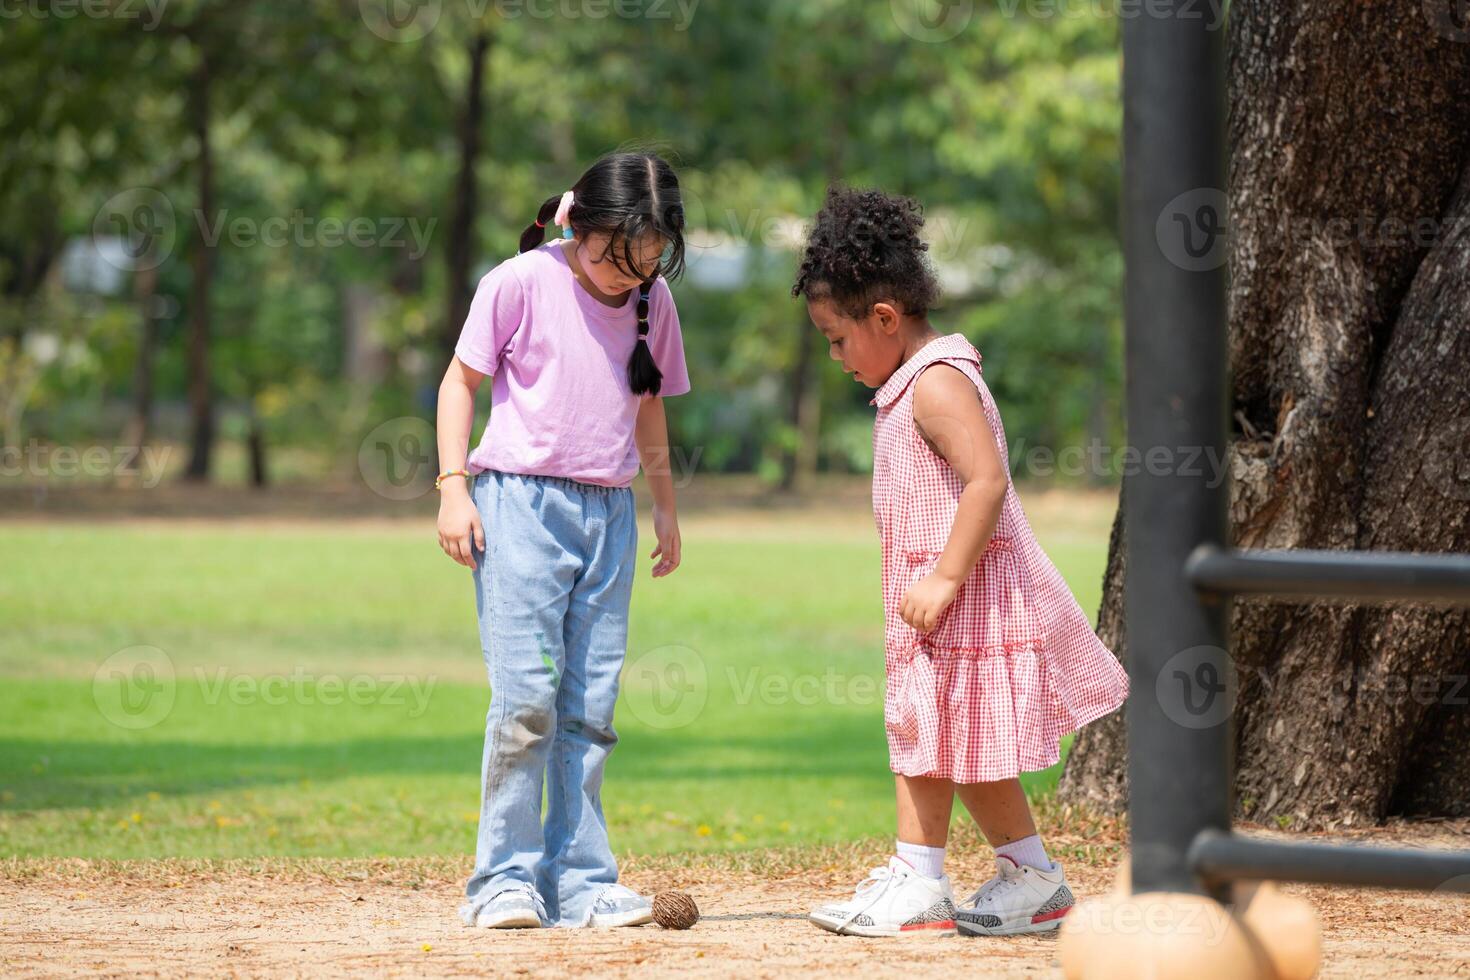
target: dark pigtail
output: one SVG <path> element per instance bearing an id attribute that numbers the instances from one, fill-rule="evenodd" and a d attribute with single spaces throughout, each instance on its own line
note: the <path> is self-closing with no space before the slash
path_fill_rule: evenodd
<path id="1" fill-rule="evenodd" d="M 522 253 L 535 249 L 545 241 L 545 227 L 555 216 L 560 205 L 561 195 L 547 199 L 540 208 L 536 220 L 526 228 L 521 237 L 518 251 Z"/>
<path id="2" fill-rule="evenodd" d="M 662 374 L 653 357 L 648 343 L 649 323 L 649 297 L 652 283 L 646 282 L 641 286 L 637 310 L 638 324 L 638 337 L 627 367 L 629 384 L 633 393 L 640 396 L 645 395 L 657 396 L 661 390 Z"/>
<path id="3" fill-rule="evenodd" d="M 578 240 L 600 240 L 601 254 L 594 257 L 594 262 L 610 262 L 627 277 L 641 282 L 637 307 L 637 338 L 626 369 L 630 390 L 637 396 L 658 396 L 663 378 L 648 343 L 650 294 L 658 279 L 676 280 L 684 269 L 685 216 L 678 178 L 667 162 L 651 153 L 627 152 L 609 155 L 596 161 L 571 188 L 575 198 L 569 215 Z M 536 222 L 522 233 L 520 248 L 523 253 L 539 247 L 545 239 L 545 225 L 554 218 L 563 197 L 549 198 L 541 207 Z M 662 251 L 656 262 L 641 257 L 640 245 L 652 239 L 662 244 Z"/>

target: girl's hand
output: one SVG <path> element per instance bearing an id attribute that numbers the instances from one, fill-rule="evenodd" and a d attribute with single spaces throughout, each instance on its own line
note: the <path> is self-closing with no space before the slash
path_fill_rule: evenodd
<path id="1" fill-rule="evenodd" d="M 954 601 L 960 584 L 948 577 L 935 572 L 930 574 L 909 588 L 901 601 L 899 610 L 902 619 L 909 625 L 920 632 L 927 633 L 936 627 L 945 612 Z"/>
<path id="2" fill-rule="evenodd" d="M 654 529 L 658 544 L 650 554 L 650 558 L 660 559 L 654 567 L 653 578 L 663 577 L 671 573 L 681 564 L 681 538 L 676 514 L 672 508 L 663 508 L 654 506 Z"/>
<path id="3" fill-rule="evenodd" d="M 463 478 L 454 478 L 453 482 L 446 482 L 443 489 L 437 525 L 439 543 L 444 552 L 457 562 L 471 569 L 475 569 L 474 550 L 484 551 L 485 540 L 481 519 L 477 509 L 464 486 Z"/>

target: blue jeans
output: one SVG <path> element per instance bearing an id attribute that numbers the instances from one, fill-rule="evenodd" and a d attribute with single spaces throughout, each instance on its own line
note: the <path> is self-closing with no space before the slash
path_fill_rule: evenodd
<path id="1" fill-rule="evenodd" d="M 472 479 L 471 495 L 483 522 L 487 551 L 476 555 L 475 583 L 479 628 L 492 694 L 486 722 L 476 866 L 465 893 L 475 910 L 516 881 L 532 885 L 541 895 L 552 923 L 580 925 L 602 887 L 617 881 L 617 866 L 609 845 L 600 795 L 605 763 L 617 740 L 613 720 L 627 638 L 629 604 L 636 562 L 637 528 L 632 490 L 584 484 L 565 479 L 485 472 Z M 547 812 L 542 825 L 543 772 L 545 776 Z"/>

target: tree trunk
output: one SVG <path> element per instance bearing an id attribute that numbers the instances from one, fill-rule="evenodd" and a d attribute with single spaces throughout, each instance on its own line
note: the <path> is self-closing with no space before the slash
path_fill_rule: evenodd
<path id="1" fill-rule="evenodd" d="M 208 481 L 215 432 L 214 427 L 210 365 L 211 301 L 214 254 L 203 230 L 213 221 L 214 181 L 210 121 L 210 88 L 212 79 L 208 57 L 204 45 L 196 45 L 199 61 L 191 82 L 188 100 L 191 127 L 198 143 L 197 171 L 199 219 L 195 223 L 196 238 L 191 256 L 190 321 L 187 357 L 189 398 L 193 428 L 191 454 L 185 477 L 194 481 Z"/>
<path id="2" fill-rule="evenodd" d="M 158 320 L 155 313 L 157 269 L 151 266 L 140 270 L 135 275 L 135 295 L 140 320 L 138 349 L 135 364 L 133 388 L 133 408 L 124 436 L 124 444 L 141 450 L 149 438 L 153 400 L 153 372 L 158 333 Z"/>
<path id="3" fill-rule="evenodd" d="M 254 489 L 264 489 L 268 484 L 267 455 L 264 430 L 257 409 L 257 395 L 252 393 L 248 401 L 248 424 L 247 445 L 251 484 Z"/>
<path id="4" fill-rule="evenodd" d="M 782 491 L 794 491 L 805 477 L 815 471 L 819 436 L 820 402 L 820 382 L 812 377 L 815 345 L 815 334 L 802 306 L 801 321 L 798 325 L 796 360 L 788 377 L 788 420 L 791 443 L 783 453 L 781 478 L 779 486 Z"/>
<path id="5" fill-rule="evenodd" d="M 1435 24 L 1417 0 L 1362 4 L 1347 0 L 1279 4 L 1244 0 L 1230 10 L 1230 302 L 1234 408 L 1241 427 L 1230 450 L 1232 540 L 1241 547 L 1470 551 L 1470 340 L 1462 326 L 1470 309 L 1470 193 L 1466 169 L 1470 140 L 1470 46 Z M 1401 807 L 1420 813 L 1465 813 L 1470 768 L 1445 737 L 1467 731 L 1466 691 L 1456 681 L 1470 671 L 1470 626 L 1464 613 L 1413 606 L 1383 607 L 1245 600 L 1234 604 L 1232 652 L 1240 681 L 1236 712 L 1238 806 L 1251 818 L 1319 828 L 1375 822 Z M 1110 721 L 1078 737 L 1062 786 L 1065 797 L 1115 807 L 1122 801 L 1122 744 Z M 1118 534 L 1111 544 L 1104 612 L 1122 606 Z"/>
<path id="6" fill-rule="evenodd" d="M 458 134 L 460 161 L 451 208 L 447 253 L 447 309 L 441 344 L 446 361 L 452 355 L 472 301 L 471 271 L 476 214 L 478 206 L 476 170 L 481 152 L 481 138 L 486 64 L 491 42 L 489 34 L 481 28 L 469 46 L 470 69 Z"/>

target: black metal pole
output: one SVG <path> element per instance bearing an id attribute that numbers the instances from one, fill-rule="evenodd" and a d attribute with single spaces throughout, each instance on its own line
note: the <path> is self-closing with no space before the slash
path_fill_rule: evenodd
<path id="1" fill-rule="evenodd" d="M 1221 594 L 1257 594 L 1378 601 L 1402 600 L 1439 605 L 1470 605 L 1470 555 L 1296 550 L 1225 550 L 1202 544 L 1188 560 L 1186 574 L 1199 589 Z"/>
<path id="2" fill-rule="evenodd" d="M 1188 848 L 1201 829 L 1229 830 L 1232 762 L 1226 619 L 1228 601 L 1204 602 L 1184 573 L 1185 559 L 1199 544 L 1226 544 L 1226 488 L 1188 463 L 1203 449 L 1223 452 L 1226 443 L 1227 395 L 1224 212 L 1226 166 L 1224 36 L 1182 3 L 1158 3 L 1123 22 L 1125 307 L 1128 433 L 1138 466 L 1130 468 L 1125 496 L 1127 546 L 1125 601 L 1131 695 L 1127 707 L 1133 890 L 1206 892 L 1188 862 Z"/>
<path id="3" fill-rule="evenodd" d="M 1208 881 L 1269 880 L 1424 890 L 1448 894 L 1470 892 L 1470 850 L 1392 849 L 1285 842 L 1241 837 L 1212 830 L 1201 833 L 1190 850 L 1191 865 Z"/>

